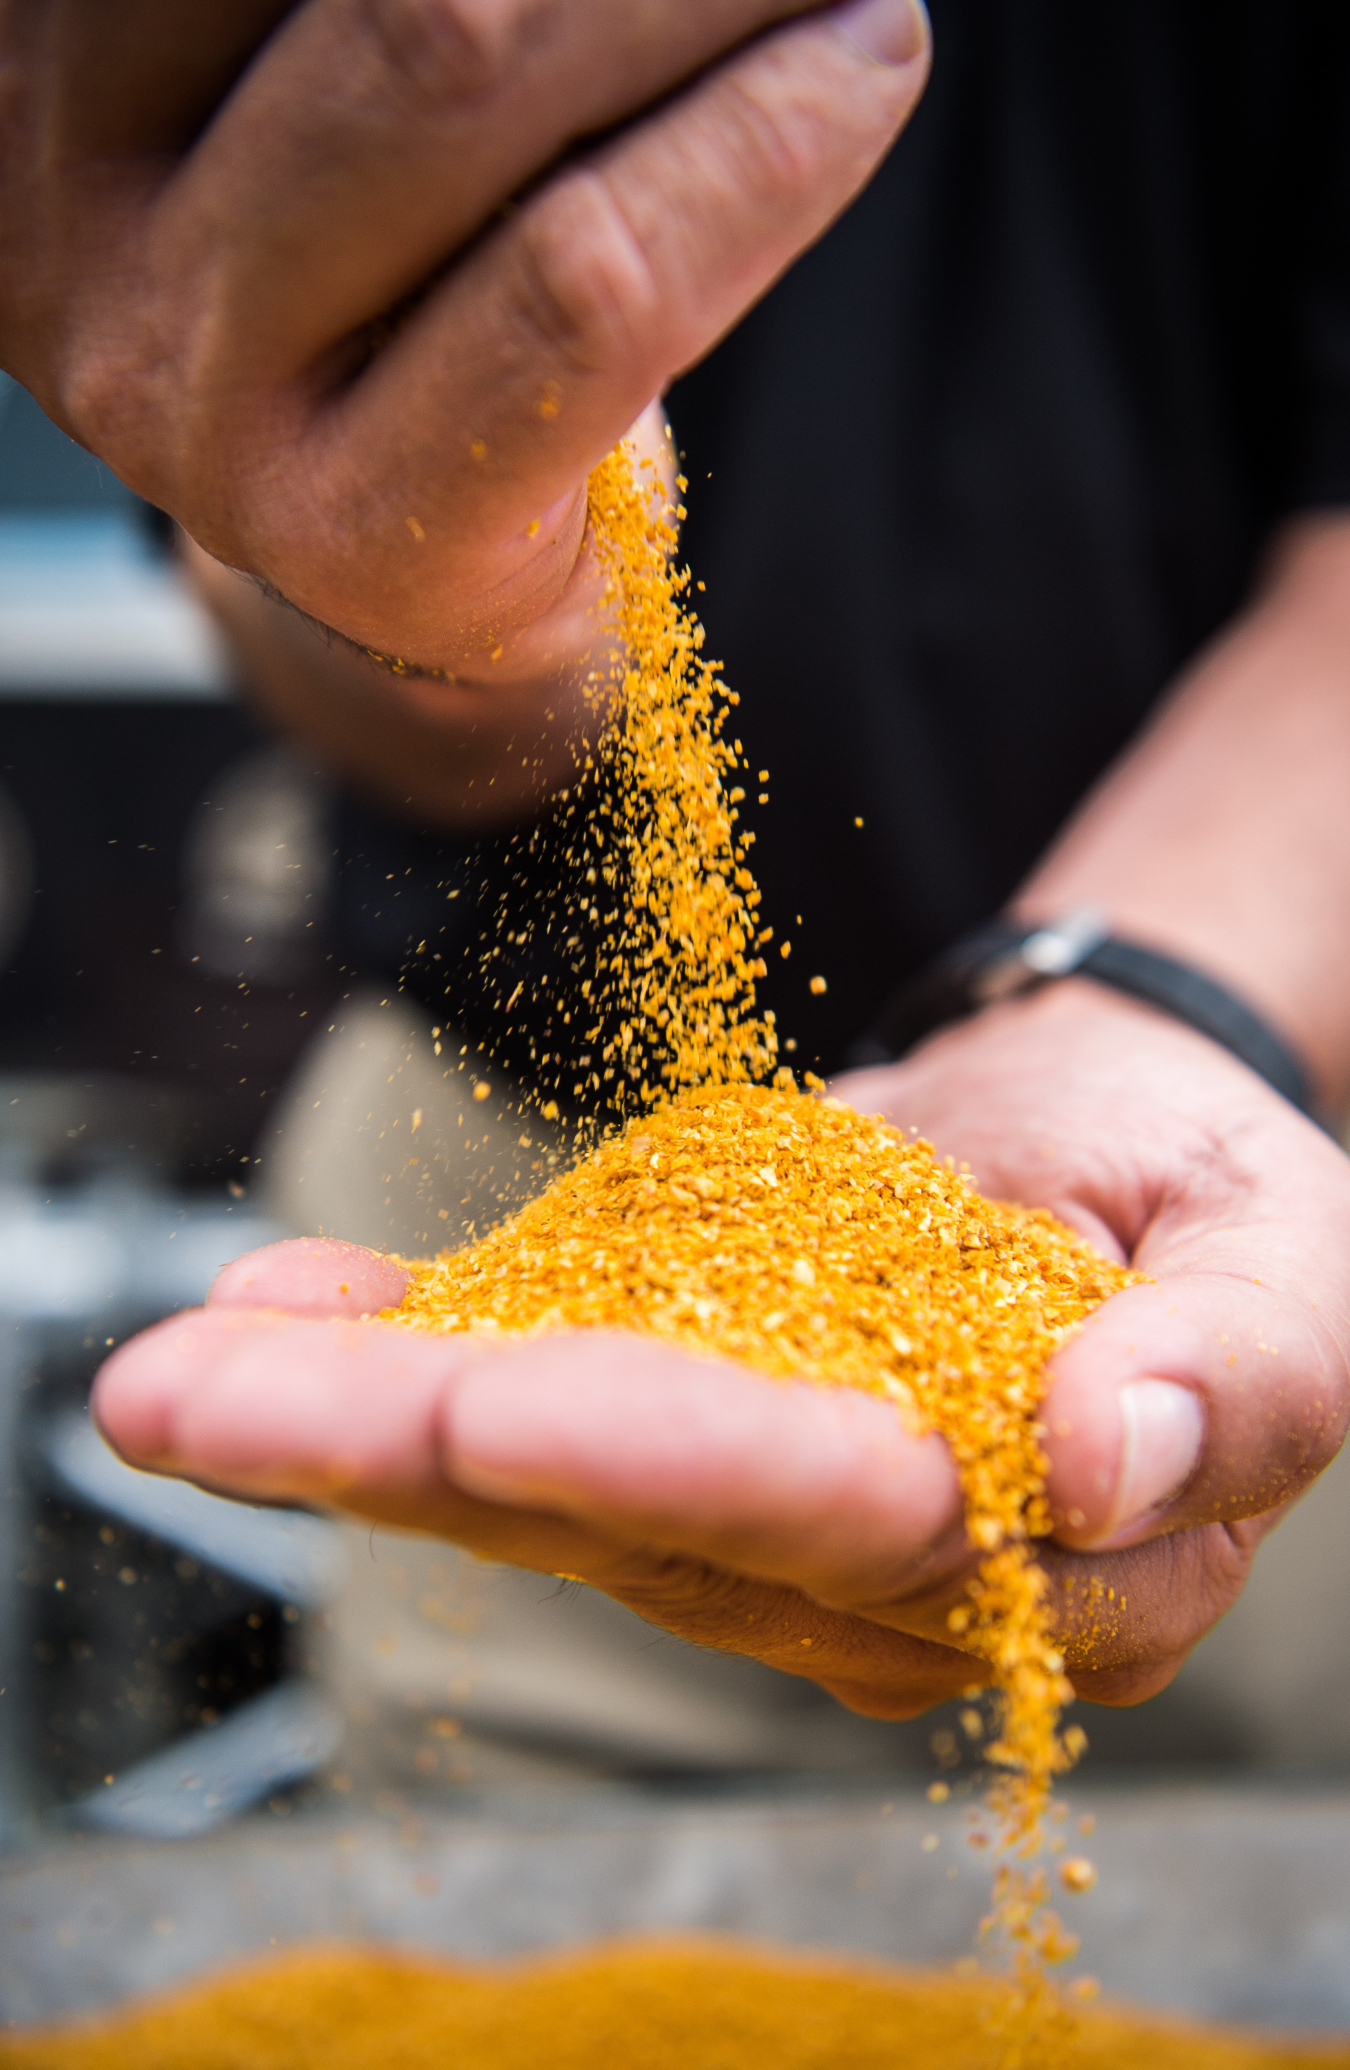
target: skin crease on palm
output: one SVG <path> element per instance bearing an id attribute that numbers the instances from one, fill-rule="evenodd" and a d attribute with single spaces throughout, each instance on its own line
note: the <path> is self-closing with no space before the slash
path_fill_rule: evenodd
<path id="1" fill-rule="evenodd" d="M 473 816 L 464 771 L 565 733 L 576 668 L 595 637 L 581 501 L 586 473 L 680 368 L 701 356 L 864 184 L 919 97 L 927 40 L 904 0 L 822 10 L 787 0 L 313 0 L 291 8 L 215 0 L 185 13 L 160 0 L 0 7 L 0 359 L 61 423 L 210 550 L 199 577 L 247 655 L 260 702 L 354 779 L 451 825 Z M 674 1631 L 812 1676 L 864 1711 L 910 1715 L 975 1679 L 944 1623 L 969 1567 L 951 1461 L 872 1399 L 792 1387 L 622 1337 L 483 1350 L 358 1321 L 399 1294 L 396 1269 L 350 1247 L 298 1243 L 229 1267 L 205 1310 L 170 1320 L 116 1353 L 98 1381 L 96 1411 L 109 1438 L 133 1461 L 261 1498 L 306 1500 L 455 1537 L 500 1559 L 583 1575 Z M 1045 1555 L 1071 1627 L 1088 1581 L 1116 1589 L 1114 1624 L 1069 1646 L 1081 1693 L 1119 1703 L 1151 1694 L 1238 1592 L 1262 1531 L 1335 1452 L 1348 1412 L 1350 1179 L 1333 1144 L 1202 1037 L 1084 984 L 1068 984 L 941 1034 L 906 1063 L 839 1088 L 968 1161 L 986 1190 L 1048 1205 L 1155 1280 L 1114 1299 L 1059 1358 L 1047 1415 L 1058 1530 Z M 1328 1107 L 1350 1089 L 1350 524 L 1291 524 L 1252 610 L 1197 668 L 1023 889 L 1031 918 L 1093 899 L 1126 929 L 1232 983 L 1304 1051 Z M 454 687 L 391 681 L 342 646 L 330 652 L 236 568 L 354 641 L 455 673 Z"/>

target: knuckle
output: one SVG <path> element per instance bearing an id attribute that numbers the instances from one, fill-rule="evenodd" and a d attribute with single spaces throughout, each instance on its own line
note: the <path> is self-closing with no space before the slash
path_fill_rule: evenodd
<path id="1" fill-rule="evenodd" d="M 734 76 L 728 78 L 719 105 L 709 111 L 716 123 L 724 148 L 730 151 L 738 183 L 750 194 L 770 193 L 791 198 L 817 194 L 838 153 L 838 122 L 831 122 L 816 96 L 800 85 L 793 90 L 776 81 L 778 90 L 768 94 L 756 80 Z"/>
<path id="2" fill-rule="evenodd" d="M 1266 1181 L 1250 1154 L 1245 1132 L 1203 1115 L 1169 1114 L 1168 1141 L 1158 1143 L 1163 1210 L 1182 1224 L 1223 1214 L 1236 1219 L 1261 1197 Z"/>
<path id="3" fill-rule="evenodd" d="M 139 381 L 134 386 L 128 382 L 128 368 L 122 360 L 105 353 L 80 355 L 62 373 L 60 398 L 47 398 L 48 412 L 74 437 L 94 443 L 101 437 L 104 427 L 117 422 L 119 404 L 124 422 L 128 412 L 129 388 L 131 397 L 139 401 Z"/>
<path id="4" fill-rule="evenodd" d="M 49 414 L 79 443 L 106 461 L 135 493 L 176 514 L 185 501 L 182 449 L 192 446 L 181 405 L 164 397 L 163 385 L 143 351 L 101 349 L 77 354 L 62 372 L 58 394 L 42 398 Z"/>
<path id="5" fill-rule="evenodd" d="M 547 194 L 524 220 L 517 243 L 519 309 L 527 325 L 553 352 L 582 372 L 595 372 L 646 354 L 660 297 L 649 261 L 603 176 L 589 169 L 574 173 Z"/>
<path id="6" fill-rule="evenodd" d="M 524 25 L 519 7 L 496 0 L 357 0 L 358 25 L 382 81 L 413 107 L 431 113 L 443 113 L 448 106 L 491 99 L 502 90 L 516 67 Z M 544 10 L 533 8 L 532 19 Z"/>
<path id="7" fill-rule="evenodd" d="M 1168 1598 L 1184 1602 L 1189 1593 L 1190 1615 L 1183 1614 L 1172 1628 L 1179 1651 L 1188 1652 L 1232 1606 L 1243 1590 L 1251 1568 L 1255 1547 L 1225 1525 L 1217 1524 L 1171 1535 L 1162 1542 L 1171 1550 L 1174 1564 L 1167 1576 Z"/>

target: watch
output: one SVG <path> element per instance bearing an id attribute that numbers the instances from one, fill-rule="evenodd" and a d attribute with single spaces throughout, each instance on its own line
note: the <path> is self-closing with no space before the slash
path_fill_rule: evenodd
<path id="1" fill-rule="evenodd" d="M 959 940 L 892 996 L 871 1029 L 850 1051 L 849 1062 L 858 1066 L 896 1060 L 938 1027 L 998 1002 L 1022 996 L 1062 977 L 1085 976 L 1169 1014 L 1225 1047 L 1304 1113 L 1313 1112 L 1310 1073 L 1295 1052 L 1245 1001 L 1205 973 L 1171 957 L 1112 934 L 1106 916 L 1096 907 L 1083 907 L 1045 924 L 1026 926 L 999 917 Z"/>

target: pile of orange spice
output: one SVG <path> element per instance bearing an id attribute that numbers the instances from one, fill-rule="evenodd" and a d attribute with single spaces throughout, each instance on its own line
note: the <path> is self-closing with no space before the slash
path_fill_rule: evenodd
<path id="1" fill-rule="evenodd" d="M 982 1556 L 965 1601 L 948 1615 L 953 1640 L 974 1654 L 998 1694 L 997 1736 L 985 1752 L 999 1774 L 990 1796 L 1001 1849 L 994 1922 L 1011 1942 L 1020 1999 L 1037 2000 L 1045 1963 L 1072 1953 L 1073 1943 L 1047 1905 L 1046 1875 L 1036 1862 L 1052 1781 L 1073 1759 L 1057 1719 L 1070 1694 L 1032 1541 L 1050 1529 L 1037 1412 L 1047 1359 L 1128 1275 L 1046 1214 L 989 1201 L 926 1144 L 839 1103 L 786 1088 L 731 1084 L 691 1088 L 605 1139 L 549 1189 L 473 1247 L 415 1265 L 404 1303 L 387 1318 L 423 1332 L 473 1334 L 496 1341 L 578 1329 L 626 1329 L 702 1355 L 727 1356 L 768 1375 L 862 1389 L 890 1401 L 915 1429 L 938 1431 L 950 1445 L 964 1492 L 969 1537 Z"/>
<path id="2" fill-rule="evenodd" d="M 991 1993 L 986 1984 L 754 1948 L 677 1943 L 621 1946 L 491 1968 L 454 1968 L 368 1949 L 308 1951 L 90 2022 L 0 2040 L 4 2070 L 262 2070 L 602 2070 L 944 2070 L 988 2070 Z M 1350 2052 L 1284 2045 L 1106 2010 L 1085 2013 L 1064 2058 L 1064 2070 L 1294 2070 L 1318 2062 L 1328 2070 L 1350 2070 Z"/>

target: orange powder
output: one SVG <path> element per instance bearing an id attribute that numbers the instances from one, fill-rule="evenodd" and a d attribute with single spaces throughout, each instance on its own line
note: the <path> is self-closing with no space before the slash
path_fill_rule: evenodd
<path id="1" fill-rule="evenodd" d="M 563 907 L 602 923 L 603 948 L 572 1002 L 595 1053 L 584 1090 L 631 1118 L 625 1132 L 596 1144 L 582 1130 L 577 1168 L 471 1250 L 415 1267 L 409 1297 L 393 1319 L 420 1330 L 518 1336 L 589 1327 L 622 1328 L 742 1361 L 764 1373 L 881 1393 L 918 1429 L 939 1432 L 953 1449 L 979 1568 L 948 1629 L 997 1696 L 989 1801 L 998 1853 L 991 1931 L 1009 1946 L 1013 1983 L 1007 2064 L 1055 2021 L 1044 1969 L 1076 1948 L 1048 1904 L 1043 1823 L 1053 1784 L 1086 1741 L 1058 1723 L 1071 1694 L 1033 1541 L 1050 1530 L 1038 1415 L 1047 1360 L 1096 1306 L 1131 1277 L 1046 1216 L 984 1200 L 928 1147 L 830 1101 L 810 1099 L 777 1064 L 777 1029 L 755 1006 L 772 927 L 760 926 L 748 831 L 739 831 L 744 750 L 724 729 L 736 699 L 704 652 L 704 631 L 689 607 L 690 572 L 674 560 L 681 509 L 667 513 L 655 468 L 623 443 L 589 479 L 589 547 L 605 579 L 604 617 L 616 659 L 591 674 L 604 785 L 583 780 L 567 803 Z M 1093 1880 L 1086 1862 L 1073 1871 L 1080 1889 Z"/>
<path id="2" fill-rule="evenodd" d="M 990 2070 L 992 1990 L 978 1983 L 755 1948 L 681 1943 L 611 1947 L 495 1968 L 446 1968 L 429 1961 L 357 1949 L 296 1954 L 262 1968 L 218 1979 L 94 2022 L 0 2040 L 2 2070 L 286 2070 Z M 1350 2049 L 1305 2049 L 1095 2008 L 1085 2013 L 1061 2060 L 1064 2070 L 1290 2070 L 1315 2063 L 1350 2070 Z"/>

